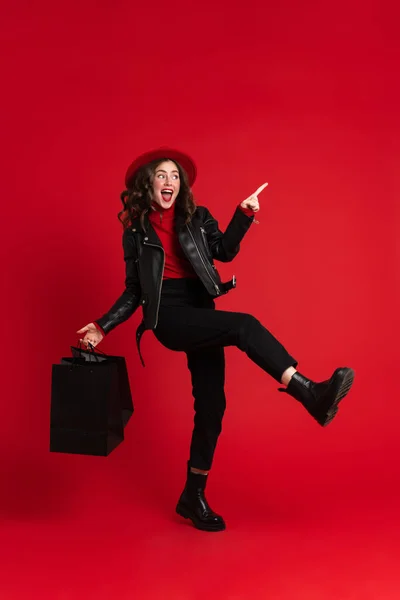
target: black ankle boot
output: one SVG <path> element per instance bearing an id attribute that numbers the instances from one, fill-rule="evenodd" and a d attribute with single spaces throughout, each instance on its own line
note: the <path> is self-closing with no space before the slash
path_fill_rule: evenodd
<path id="1" fill-rule="evenodd" d="M 344 398 L 351 388 L 354 378 L 354 372 L 352 369 L 343 367 L 335 370 L 332 376 L 329 380 L 319 383 L 315 383 L 296 372 L 292 377 L 287 388 L 279 388 L 279 391 L 287 393 L 299 401 L 321 426 L 325 426 L 330 423 L 335 416 L 338 410 L 338 404 Z"/>
<path id="2" fill-rule="evenodd" d="M 225 523 L 222 517 L 214 512 L 209 506 L 204 494 L 207 480 L 207 475 L 199 474 L 191 472 L 189 464 L 188 463 L 187 482 L 176 507 L 176 512 L 180 515 L 191 520 L 196 528 L 207 531 L 220 531 L 226 528 Z"/>

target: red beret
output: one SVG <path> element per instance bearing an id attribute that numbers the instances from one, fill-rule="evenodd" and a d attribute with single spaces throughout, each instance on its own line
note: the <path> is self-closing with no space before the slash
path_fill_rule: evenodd
<path id="1" fill-rule="evenodd" d="M 132 162 L 127 171 L 125 177 L 125 184 L 128 189 L 131 185 L 135 174 L 139 168 L 154 160 L 163 159 L 169 159 L 178 162 L 181 167 L 185 170 L 188 176 L 189 184 L 191 187 L 194 183 L 196 178 L 197 172 L 196 166 L 193 160 L 187 155 L 177 150 L 166 147 L 160 147 L 160 148 L 147 152 L 139 156 Z"/>

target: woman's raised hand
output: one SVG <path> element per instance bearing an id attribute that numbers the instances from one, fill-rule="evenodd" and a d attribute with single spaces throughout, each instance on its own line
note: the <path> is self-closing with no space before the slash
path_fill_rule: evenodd
<path id="1" fill-rule="evenodd" d="M 104 336 L 96 327 L 93 322 L 89 324 L 82 328 L 75 333 L 80 334 L 86 333 L 83 339 L 78 340 L 83 343 L 87 348 L 89 343 L 94 347 L 100 343 Z"/>
<path id="2" fill-rule="evenodd" d="M 250 209 L 254 212 L 258 212 L 260 208 L 259 205 L 258 196 L 265 188 L 268 184 L 269 183 L 265 183 L 259 187 L 253 194 L 244 200 L 241 204 L 242 208 L 246 208 Z"/>

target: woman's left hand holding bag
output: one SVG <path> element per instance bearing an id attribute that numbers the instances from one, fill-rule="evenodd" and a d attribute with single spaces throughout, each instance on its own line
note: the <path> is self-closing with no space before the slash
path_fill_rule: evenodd
<path id="1" fill-rule="evenodd" d="M 84 338 L 79 340 L 81 342 L 87 347 L 89 343 L 94 347 L 98 345 L 102 340 L 104 336 L 96 327 L 93 322 L 89 324 L 77 331 L 76 333 L 81 334 L 85 333 Z"/>

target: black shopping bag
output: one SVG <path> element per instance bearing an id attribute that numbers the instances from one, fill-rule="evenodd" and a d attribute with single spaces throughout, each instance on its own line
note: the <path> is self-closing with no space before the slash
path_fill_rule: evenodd
<path id="1" fill-rule="evenodd" d="M 118 445 L 124 440 L 124 434 L 120 401 L 121 397 L 118 366 L 115 362 L 94 360 L 86 361 L 83 357 L 77 358 L 63 358 L 60 364 L 52 365 L 51 409 L 50 420 L 50 452 L 58 452 L 102 456 L 106 456 Z"/>
<path id="2" fill-rule="evenodd" d="M 71 347 L 72 356 L 78 358 L 84 358 L 86 362 L 91 362 L 95 359 L 100 362 L 106 361 L 116 363 L 118 370 L 119 383 L 120 401 L 120 405 L 122 413 L 122 419 L 123 425 L 125 428 L 134 411 L 134 409 L 131 392 L 127 368 L 125 358 L 121 356 L 116 356 L 108 355 L 99 350 L 98 352 L 94 351 L 93 346 L 89 345 L 91 349 L 82 349 L 80 345 L 77 347 Z"/>

